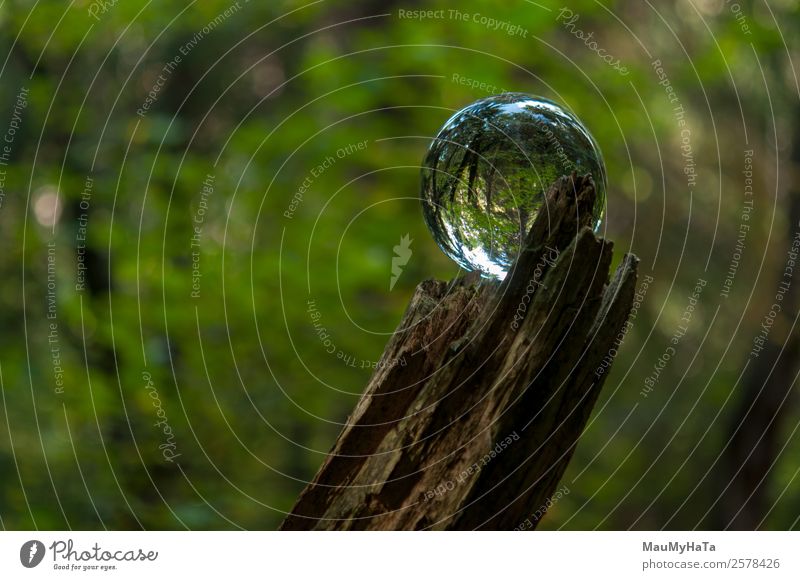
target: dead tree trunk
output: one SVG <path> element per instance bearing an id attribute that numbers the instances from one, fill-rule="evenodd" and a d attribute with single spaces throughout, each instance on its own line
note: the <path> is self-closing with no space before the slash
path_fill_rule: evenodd
<path id="1" fill-rule="evenodd" d="M 468 529 L 513 529 L 519 526 L 546 507 L 567 465 L 598 396 L 608 369 L 600 365 L 614 357 L 617 338 L 624 330 L 635 290 L 638 258 L 627 254 L 609 282 L 612 243 L 596 238 L 589 226 L 595 194 L 592 178 L 573 175 L 559 179 L 547 193 L 547 202 L 527 236 L 522 253 L 503 283 L 480 281 L 473 273 L 449 283 L 430 280 L 420 283 L 366 390 L 313 482 L 304 490 L 281 529 L 355 530 Z"/>

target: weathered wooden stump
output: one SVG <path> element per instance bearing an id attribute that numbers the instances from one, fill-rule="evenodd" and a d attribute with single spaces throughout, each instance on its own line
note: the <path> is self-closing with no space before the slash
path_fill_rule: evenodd
<path id="1" fill-rule="evenodd" d="M 612 243 L 596 237 L 589 227 L 595 192 L 590 176 L 561 177 L 547 193 L 547 203 L 527 235 L 524 250 L 503 282 L 480 281 L 473 273 L 448 283 L 428 279 L 419 285 L 369 384 L 313 482 L 304 490 L 281 529 L 302 530 L 516 529 L 527 519 L 529 529 L 539 521 L 529 517 L 547 503 L 557 487 L 600 392 L 617 337 L 623 332 L 635 291 L 638 258 L 627 254 L 609 282 Z"/>

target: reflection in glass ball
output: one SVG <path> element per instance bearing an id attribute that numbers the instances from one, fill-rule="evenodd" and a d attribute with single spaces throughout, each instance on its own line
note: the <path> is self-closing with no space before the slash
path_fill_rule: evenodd
<path id="1" fill-rule="evenodd" d="M 549 100 L 520 93 L 506 93 L 479 100 L 460 110 L 447 121 L 428 149 L 422 168 L 422 202 L 424 218 L 437 243 L 446 254 L 463 268 L 489 278 L 504 278 L 519 252 L 522 242 L 544 202 L 546 193 L 552 183 L 562 175 L 590 173 L 594 179 L 597 196 L 593 211 L 595 230 L 599 225 L 605 208 L 606 194 L 606 175 L 601 153 L 591 135 L 575 116 Z"/>

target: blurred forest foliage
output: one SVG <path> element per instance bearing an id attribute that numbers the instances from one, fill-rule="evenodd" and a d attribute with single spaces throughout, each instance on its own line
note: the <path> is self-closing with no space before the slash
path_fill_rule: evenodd
<path id="1" fill-rule="evenodd" d="M 789 0 L 732 3 L 722 0 L 512 2 L 276 1 L 6 1 L 0 4 L 0 135 L 18 117 L 0 201 L 2 331 L 0 335 L 0 513 L 3 528 L 269 529 L 277 526 L 334 441 L 418 282 L 427 277 L 451 278 L 459 272 L 435 245 L 423 222 L 418 200 L 419 164 L 432 136 L 454 111 L 490 92 L 522 91 L 562 102 L 587 124 L 604 153 L 610 185 L 604 235 L 616 242 L 616 259 L 633 250 L 652 282 L 563 483 L 571 490 L 549 511 L 542 528 L 715 528 L 747 515 L 739 525 L 782 529 L 798 525 L 798 420 L 792 403 L 793 359 L 776 355 L 792 336 L 797 309 L 784 308 L 768 337 L 773 349 L 746 365 L 755 335 L 774 297 L 797 220 L 798 84 L 790 58 L 798 58 L 799 7 Z M 674 333 L 698 278 L 708 280 L 689 328 L 648 398 L 639 393 Z M 746 150 L 753 152 L 754 208 L 740 264 L 728 298 L 719 296 L 741 231 Z M 737 416 L 760 400 L 757 385 L 775 384 L 766 405 L 770 436 L 748 439 Z M 686 112 L 697 184 L 688 188 L 680 131 L 657 60 Z M 413 254 L 390 292 L 393 248 L 408 233 Z M 403 18 L 399 10 L 443 10 L 443 18 Z M 601 60 L 591 41 L 624 64 L 626 74 Z M 495 29 L 474 14 L 521 27 Z"/>

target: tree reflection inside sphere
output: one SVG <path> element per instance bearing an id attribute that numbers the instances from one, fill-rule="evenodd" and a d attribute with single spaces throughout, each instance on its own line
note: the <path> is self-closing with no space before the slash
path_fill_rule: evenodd
<path id="1" fill-rule="evenodd" d="M 506 93 L 479 100 L 460 110 L 447 121 L 428 149 L 422 168 L 422 202 L 424 218 L 438 245 L 450 258 L 467 270 L 480 272 L 483 277 L 503 279 L 515 260 L 525 236 L 544 203 L 545 195 L 551 184 L 562 175 L 590 173 L 594 180 L 597 195 L 593 210 L 594 226 L 598 227 L 604 211 L 606 198 L 606 175 L 601 153 L 590 133 L 574 115 L 549 100 L 521 93 Z"/>

